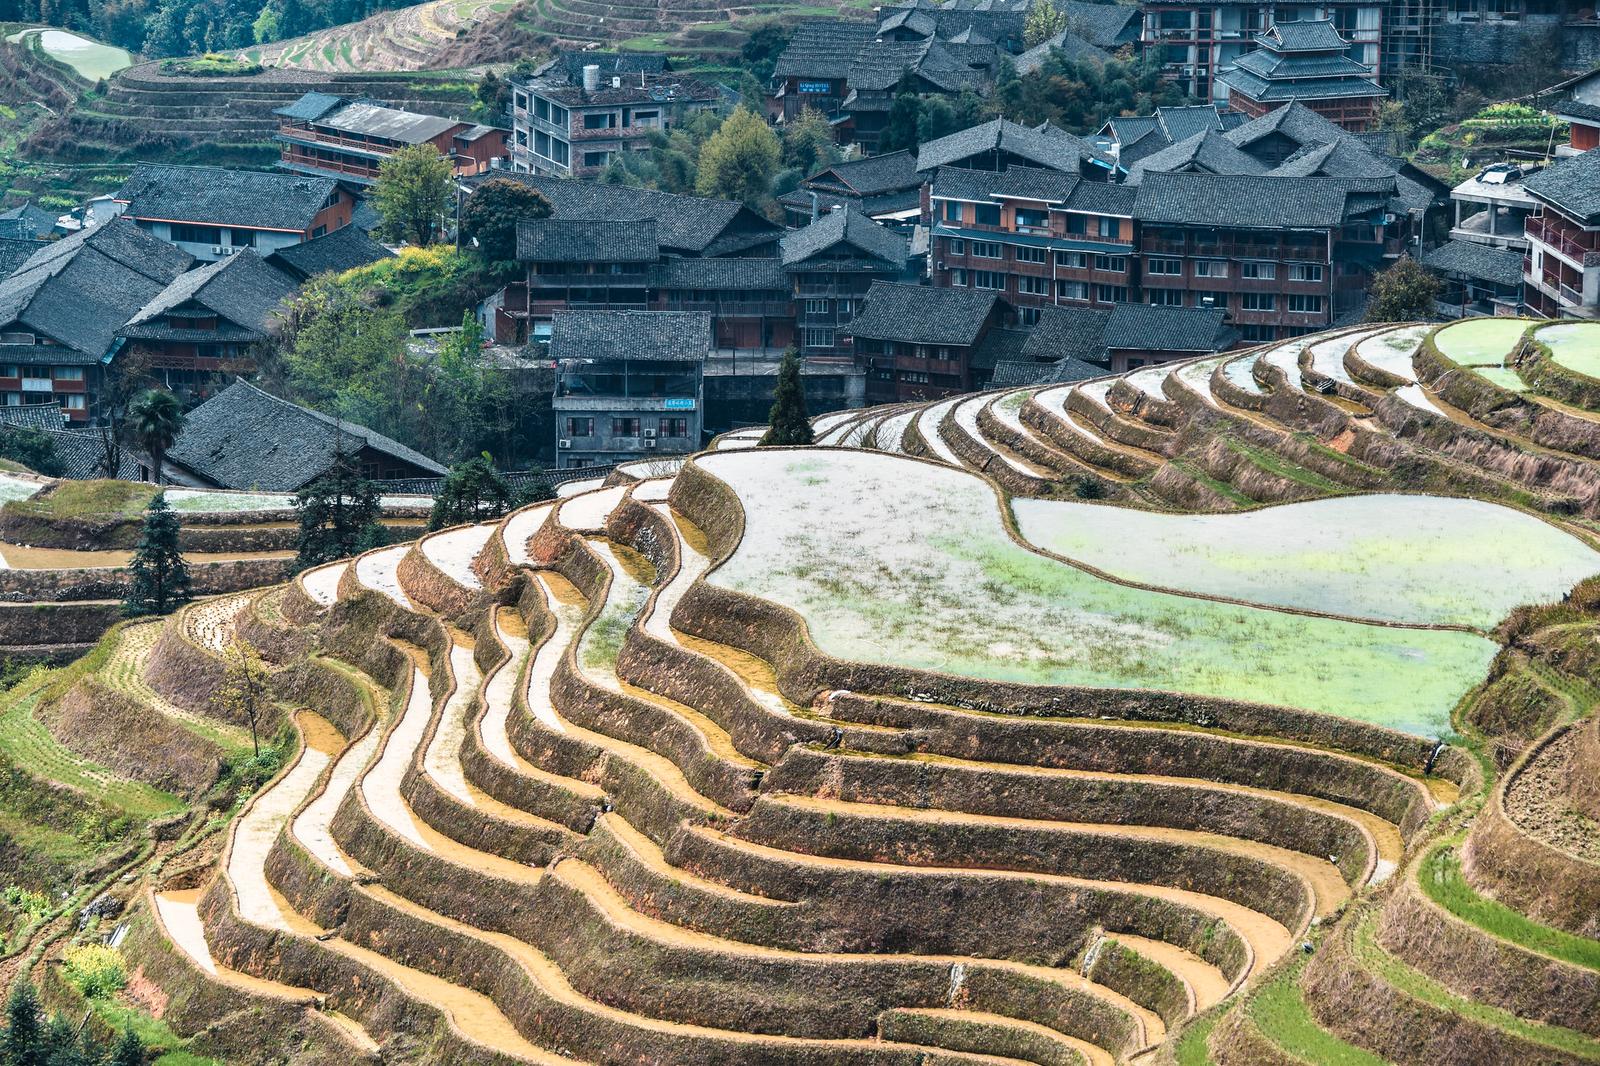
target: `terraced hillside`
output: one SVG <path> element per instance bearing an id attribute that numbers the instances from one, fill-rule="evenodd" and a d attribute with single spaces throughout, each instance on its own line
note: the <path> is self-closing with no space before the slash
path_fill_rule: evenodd
<path id="1" fill-rule="evenodd" d="M 1031 1064 L 1576 1063 L 1600 1059 L 1600 718 L 1600 556 L 1593 539 L 1595 467 L 1575 423 L 1595 416 L 1522 380 L 1552 359 L 1524 329 L 1364 329 L 1102 381 L 821 417 L 828 448 L 753 450 L 747 433 L 681 463 L 640 463 L 494 522 L 452 528 L 130 630 L 31 705 L 67 776 L 84 760 L 139 800 L 202 795 L 241 727 L 207 700 L 234 639 L 247 639 L 270 663 L 275 718 L 293 753 L 221 833 L 124 881 L 126 940 L 140 996 L 202 1055 L 306 1062 Z M 1515 395 L 1445 353 L 1468 341 L 1529 386 Z"/>

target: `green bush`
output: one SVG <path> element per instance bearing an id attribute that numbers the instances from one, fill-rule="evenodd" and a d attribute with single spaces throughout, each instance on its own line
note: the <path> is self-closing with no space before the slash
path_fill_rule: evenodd
<path id="1" fill-rule="evenodd" d="M 63 971 L 66 979 L 88 999 L 108 998 L 125 987 L 127 980 L 126 968 L 122 955 L 117 949 L 101 944 L 84 944 L 65 950 Z"/>

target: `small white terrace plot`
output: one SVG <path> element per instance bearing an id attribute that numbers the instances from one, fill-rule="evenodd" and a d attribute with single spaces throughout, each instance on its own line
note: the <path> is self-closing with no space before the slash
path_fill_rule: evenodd
<path id="1" fill-rule="evenodd" d="M 1252 354 L 1234 358 L 1224 364 L 1223 373 L 1231 384 L 1250 395 L 1262 395 L 1262 388 L 1253 376 L 1253 368 L 1257 356 Z"/>
<path id="2" fill-rule="evenodd" d="M 169 489 L 164 491 L 168 504 L 176 511 L 190 513 L 222 513 L 293 509 L 297 497 L 291 493 L 261 493 L 192 489 Z M 384 509 L 415 509 L 430 507 L 431 497 L 411 495 L 384 495 L 379 498 L 379 506 Z"/>
<path id="3" fill-rule="evenodd" d="M 1347 384 L 1354 384 L 1345 365 L 1345 354 L 1353 345 L 1384 331 L 1380 330 L 1365 330 L 1341 334 L 1312 344 L 1309 348 L 1311 370 L 1335 381 Z"/>
<path id="4" fill-rule="evenodd" d="M 919 412 L 916 407 L 886 417 L 875 431 L 873 446 L 880 451 L 899 453 L 903 451 L 902 441 L 907 428 Z"/>
<path id="5" fill-rule="evenodd" d="M 1518 605 L 1558 599 L 1582 579 L 1600 573 L 1600 552 L 1538 518 L 1495 504 L 1465 499 L 1400 495 L 1362 495 L 1295 503 L 1240 514 L 1172 515 L 1070 501 L 1015 499 L 1012 504 L 1022 536 L 1040 547 L 1129 581 L 1263 604 L 1400 623 L 1465 625 L 1488 630 Z"/>
<path id="6" fill-rule="evenodd" d="M 1370 366 L 1410 382 L 1415 382 L 1414 357 L 1422 341 L 1431 327 L 1418 325 L 1404 327 L 1380 333 L 1358 342 L 1355 349 L 1355 356 Z"/>
<path id="7" fill-rule="evenodd" d="M 44 483 L 16 477 L 0 474 L 0 503 L 26 499 L 34 495 L 44 487 Z"/>
<path id="8" fill-rule="evenodd" d="M 696 461 L 738 493 L 745 517 L 744 538 L 728 560 L 706 578 L 710 583 L 787 606 L 801 614 L 820 650 L 836 658 L 1027 683 L 1182 691 L 1306 708 L 1429 735 L 1448 730 L 1450 710 L 1466 690 L 1482 679 L 1498 645 L 1480 636 L 1458 631 L 1398 629 L 1130 588 L 1029 550 L 1007 536 L 991 486 L 970 473 L 877 453 L 820 451 L 713 454 Z"/>

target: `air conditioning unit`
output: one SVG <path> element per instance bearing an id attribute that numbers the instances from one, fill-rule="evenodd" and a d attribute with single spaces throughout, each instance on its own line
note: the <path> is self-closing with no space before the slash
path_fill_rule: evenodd
<path id="1" fill-rule="evenodd" d="M 643 439 L 643 447 L 647 450 L 654 450 L 657 446 L 658 442 L 652 435 Z"/>
<path id="2" fill-rule="evenodd" d="M 558 449 L 570 449 L 572 446 L 572 441 L 566 438 L 558 439 Z"/>
<path id="3" fill-rule="evenodd" d="M 657 434 L 657 430 L 653 428 L 645 428 L 643 431 L 643 437 L 647 440 L 652 440 L 656 438 Z"/>
<path id="4" fill-rule="evenodd" d="M 220 256 L 225 253 L 225 248 L 222 246 L 213 246 L 211 250 L 213 255 Z"/>

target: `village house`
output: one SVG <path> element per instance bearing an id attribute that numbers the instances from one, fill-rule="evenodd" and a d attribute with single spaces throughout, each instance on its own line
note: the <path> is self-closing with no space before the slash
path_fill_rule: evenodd
<path id="1" fill-rule="evenodd" d="M 283 121 L 275 137 L 282 146 L 279 167 L 295 172 L 332 177 L 367 186 L 377 181 L 379 166 L 397 150 L 428 143 L 449 160 L 457 177 L 486 172 L 508 158 L 509 131 L 461 120 L 428 115 L 320 92 L 309 92 L 293 103 L 272 112 Z"/>
<path id="2" fill-rule="evenodd" d="M 549 352 L 558 370 L 553 406 L 557 421 L 557 469 L 587 468 L 645 457 L 689 454 L 702 448 L 703 384 L 706 360 L 711 346 L 711 316 L 702 312 L 565 310 L 554 313 Z"/>
<path id="3" fill-rule="evenodd" d="M 792 287 L 794 327 L 800 353 L 807 361 L 854 360 L 848 324 L 874 282 L 907 280 L 908 242 L 903 235 L 880 225 L 856 209 L 844 205 L 824 215 L 806 227 L 786 234 L 781 243 L 782 269 Z"/>
<path id="4" fill-rule="evenodd" d="M 917 169 L 915 151 L 907 150 L 842 161 L 802 181 L 798 188 L 777 198 L 785 213 L 785 224 L 792 228 L 802 228 L 834 208 L 849 206 L 879 223 L 911 233 L 921 216 L 921 189 L 926 179 Z"/>
<path id="5" fill-rule="evenodd" d="M 1254 39 L 1259 48 L 1241 55 L 1218 74 L 1217 82 L 1228 89 L 1228 105 L 1254 119 L 1290 101 L 1300 103 L 1350 132 L 1363 133 L 1376 122 L 1379 102 L 1390 94 L 1378 84 L 1374 70 L 1349 56 L 1352 46 L 1339 32 L 1332 20 L 1305 20 L 1276 23 Z"/>
<path id="6" fill-rule="evenodd" d="M 1530 247 L 1523 266 L 1525 299 L 1530 312 L 1552 318 L 1571 317 L 1591 318 L 1600 316 L 1600 149 L 1561 159 L 1525 181 L 1524 187 L 1537 204 L 1533 215 L 1527 219 L 1525 230 Z"/>
<path id="7" fill-rule="evenodd" d="M 120 327 L 165 290 L 195 261 L 191 255 L 146 233 L 128 221 L 113 220 L 44 245 L 0 285 L 0 403 L 11 405 L 57 403 L 73 423 L 89 422 Z"/>
<path id="8" fill-rule="evenodd" d="M 217 260 L 249 247 L 264 257 L 281 248 L 309 240 L 349 225 L 358 200 L 348 185 L 330 177 L 238 170 L 216 167 L 163 165 L 140 163 L 115 195 L 123 207 L 123 216 L 150 233 L 203 261 Z"/>
<path id="9" fill-rule="evenodd" d="M 851 337 L 853 350 L 866 371 L 866 402 L 872 404 L 935 398 L 984 388 L 998 362 L 1018 357 L 1027 335 L 1008 328 L 1016 323 L 1014 308 L 996 292 L 974 289 L 936 288 L 876 281 L 844 330 Z"/>
<path id="10" fill-rule="evenodd" d="M 299 281 L 265 261 L 252 250 L 246 248 L 237 254 L 180 275 L 128 320 L 118 332 L 113 367 L 129 364 L 187 400 L 203 399 L 230 376 L 255 372 L 257 347 L 274 333 L 283 303 L 298 289 Z"/>
<path id="11" fill-rule="evenodd" d="M 440 477 L 447 472 L 441 464 L 373 430 L 291 403 L 241 379 L 236 381 L 188 413 L 183 429 L 167 454 L 162 474 L 172 484 L 240 490 L 295 492 L 329 472 L 340 452 L 351 459 L 362 478 L 382 480 Z"/>

